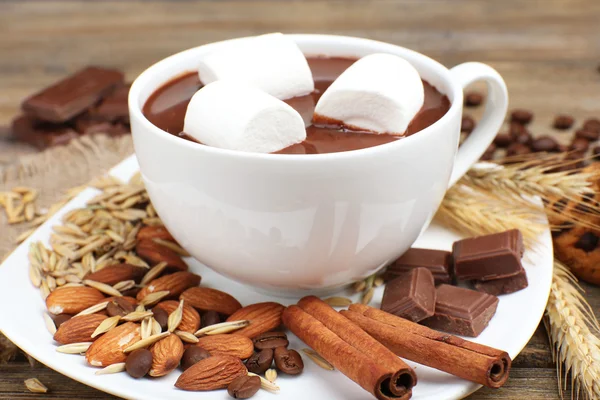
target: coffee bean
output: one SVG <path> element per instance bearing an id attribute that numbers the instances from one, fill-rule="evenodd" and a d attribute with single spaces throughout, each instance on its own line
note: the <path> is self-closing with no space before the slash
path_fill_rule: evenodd
<path id="1" fill-rule="evenodd" d="M 116 298 L 109 302 L 106 309 L 108 316 L 112 317 L 117 315 L 124 316 L 134 311 L 135 307 L 128 301 L 122 298 Z"/>
<path id="2" fill-rule="evenodd" d="M 586 120 L 583 125 L 583 129 L 592 131 L 596 132 L 600 132 L 600 120 L 598 119 L 592 118 L 587 120 Z"/>
<path id="3" fill-rule="evenodd" d="M 247 376 L 240 376 L 236 378 L 229 384 L 227 388 L 228 394 L 232 397 L 236 399 L 246 399 L 250 398 L 257 393 L 261 386 L 261 379 L 257 376 Z"/>
<path id="4" fill-rule="evenodd" d="M 511 116 L 511 122 L 515 122 L 523 125 L 527 125 L 528 124 L 532 121 L 533 117 L 533 113 L 527 110 L 521 109 L 516 109 L 512 111 Z"/>
<path id="5" fill-rule="evenodd" d="M 592 149 L 592 152 L 594 160 L 600 160 L 600 146 L 597 146 Z"/>
<path id="6" fill-rule="evenodd" d="M 569 149 L 575 151 L 580 152 L 584 152 L 588 150 L 589 146 L 589 141 L 580 137 L 575 137 L 577 138 L 574 138 L 570 145 Z"/>
<path id="7" fill-rule="evenodd" d="M 590 232 L 585 232 L 575 244 L 576 245 L 573 246 L 586 252 L 591 252 L 597 247 L 599 239 L 594 233 Z"/>
<path id="8" fill-rule="evenodd" d="M 287 337 L 287 335 L 283 332 L 274 332 L 266 332 L 259 335 L 253 338 L 254 345 L 257 350 L 268 349 L 272 349 L 280 347 L 287 347 L 289 343 Z"/>
<path id="9" fill-rule="evenodd" d="M 557 152 L 565 152 L 569 151 L 569 149 L 567 145 L 563 144 L 558 144 L 557 148 L 556 149 Z"/>
<path id="10" fill-rule="evenodd" d="M 585 139 L 589 141 L 595 141 L 599 139 L 600 137 L 600 131 L 595 131 L 583 129 L 579 129 L 581 130 L 576 131 L 575 135 L 576 137 Z"/>
<path id="11" fill-rule="evenodd" d="M 252 372 L 259 375 L 264 373 L 272 365 L 274 354 L 273 349 L 268 348 L 255 353 L 247 360 L 246 365 L 248 371 Z"/>
<path id="12" fill-rule="evenodd" d="M 498 147 L 503 148 L 507 147 L 512 143 L 512 139 L 510 135 L 507 133 L 498 133 L 495 138 L 494 140 L 494 144 Z"/>
<path id="13" fill-rule="evenodd" d="M 476 124 L 474 119 L 471 117 L 467 115 L 463 115 L 461 123 L 461 132 L 470 133 L 474 130 Z"/>
<path id="14" fill-rule="evenodd" d="M 527 154 L 531 153 L 531 151 L 529 147 L 523 144 L 519 143 L 512 143 L 507 149 L 507 156 L 518 156 Z"/>
<path id="15" fill-rule="evenodd" d="M 465 106 L 470 107 L 476 107 L 481 105 L 483 101 L 484 96 L 481 93 L 472 91 L 465 94 Z"/>
<path id="16" fill-rule="evenodd" d="M 523 144 L 528 145 L 532 142 L 532 135 L 526 130 L 524 130 L 524 131 L 520 133 L 513 138 L 514 142 Z"/>
<path id="17" fill-rule="evenodd" d="M 136 298 L 138 293 L 142 288 L 143 287 L 134 286 L 134 287 L 128 290 L 122 292 L 122 295 L 125 296 Z"/>
<path id="18" fill-rule="evenodd" d="M 144 349 L 137 349 L 129 354 L 126 360 L 125 369 L 129 375 L 135 378 L 140 378 L 146 375 L 149 371 L 152 365 L 152 354 L 150 350 Z"/>
<path id="19" fill-rule="evenodd" d="M 300 355 L 297 351 L 288 349 L 284 347 L 277 347 L 274 352 L 274 358 L 277 369 L 282 372 L 291 375 L 297 375 L 301 373 L 304 367 L 302 359 Z"/>
<path id="20" fill-rule="evenodd" d="M 560 130 L 566 130 L 572 127 L 573 123 L 574 123 L 574 119 L 572 116 L 568 115 L 557 115 L 555 118 L 553 125 L 554 128 Z"/>
<path id="21" fill-rule="evenodd" d="M 522 125 L 518 123 L 511 122 L 510 126 L 509 127 L 509 134 L 513 140 L 520 134 L 527 131 L 525 127 Z"/>
<path id="22" fill-rule="evenodd" d="M 211 356 L 210 353 L 202 347 L 193 345 L 187 348 L 184 352 L 181 361 L 181 366 L 184 371 L 196 363 Z"/>
<path id="23" fill-rule="evenodd" d="M 154 307 L 152 310 L 154 319 L 158 322 L 164 332 L 167 329 L 168 325 L 168 320 L 169 314 L 163 309 L 158 307 Z"/>
<path id="24" fill-rule="evenodd" d="M 557 148 L 558 144 L 556 140 L 550 136 L 544 135 L 533 140 L 530 147 L 532 151 L 537 152 L 549 152 L 553 151 Z"/>
<path id="25" fill-rule="evenodd" d="M 201 320 L 201 328 L 202 328 L 216 324 L 221 322 L 221 319 L 217 311 L 207 311 L 202 315 Z"/>
<path id="26" fill-rule="evenodd" d="M 492 160 L 495 154 L 496 149 L 496 145 L 493 143 L 491 143 L 482 155 L 480 159 L 484 161 Z"/>
<path id="27" fill-rule="evenodd" d="M 58 328 L 65 322 L 71 319 L 72 317 L 72 315 L 68 314 L 60 314 L 53 316 L 53 318 L 52 318 L 57 328 Z"/>

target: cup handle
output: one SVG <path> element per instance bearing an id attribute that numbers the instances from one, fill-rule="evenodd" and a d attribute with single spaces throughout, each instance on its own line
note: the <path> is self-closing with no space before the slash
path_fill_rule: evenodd
<path id="1" fill-rule="evenodd" d="M 508 103 L 508 96 L 506 84 L 498 72 L 486 64 L 475 62 L 467 62 L 454 67 L 450 71 L 451 75 L 463 88 L 475 81 L 483 80 L 487 83 L 488 93 L 485 109 L 482 119 L 478 122 L 474 130 L 459 148 L 454 165 L 450 181 L 449 187 L 455 184 L 470 168 L 474 163 L 478 161 L 495 137 L 502 125 L 507 111 Z M 456 101 L 464 101 L 462 96 Z"/>

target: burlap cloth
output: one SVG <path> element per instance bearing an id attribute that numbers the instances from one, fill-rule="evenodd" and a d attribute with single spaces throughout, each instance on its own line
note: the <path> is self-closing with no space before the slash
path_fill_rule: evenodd
<path id="1" fill-rule="evenodd" d="M 8 191 L 17 186 L 24 186 L 33 188 L 39 191 L 39 196 L 36 203 L 39 209 L 47 208 L 51 205 L 64 199 L 68 189 L 85 184 L 93 178 L 102 174 L 129 155 L 133 153 L 133 148 L 131 136 L 110 137 L 103 135 L 96 135 L 91 137 L 85 136 L 73 141 L 67 145 L 51 148 L 43 152 L 21 156 L 17 162 L 5 167 L 0 167 L 0 191 Z M 0 260 L 4 259 L 5 255 L 16 247 L 15 240 L 19 234 L 29 228 L 27 224 L 8 225 L 5 213 L 0 213 Z"/>

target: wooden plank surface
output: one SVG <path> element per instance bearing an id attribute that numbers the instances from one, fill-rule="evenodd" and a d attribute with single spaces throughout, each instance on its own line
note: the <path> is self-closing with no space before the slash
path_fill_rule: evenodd
<path id="1" fill-rule="evenodd" d="M 532 129 L 535 134 L 548 134 L 553 116 L 558 112 L 572 114 L 580 124 L 585 117 L 600 117 L 600 31 L 600 0 L 505 0 L 501 1 L 465 0 L 304 1 L 266 0 L 176 1 L 22 1 L 0 1 L 0 165 L 12 162 L 22 154 L 34 152 L 29 147 L 8 142 L 6 126 L 18 111 L 20 102 L 27 95 L 88 64 L 114 66 L 123 69 L 131 80 L 149 65 L 173 53 L 202 44 L 234 37 L 277 31 L 339 34 L 366 37 L 402 45 L 429 55 L 449 67 L 467 61 L 482 61 L 490 64 L 502 74 L 509 88 L 511 107 L 526 107 L 536 112 Z M 515 362 L 509 383 L 500 390 L 481 389 L 470 399 L 558 399 L 555 370 L 544 329 L 540 328 Z M 111 398 L 103 393 L 73 381 L 40 365 L 31 368 L 25 359 L 0 367 L 0 399 L 39 398 L 26 391 L 22 382 L 29 377 L 37 377 L 52 390 L 43 398 Z M 600 310 L 600 290 L 584 284 L 594 311 Z M 565 144 L 570 133 L 554 133 Z"/>

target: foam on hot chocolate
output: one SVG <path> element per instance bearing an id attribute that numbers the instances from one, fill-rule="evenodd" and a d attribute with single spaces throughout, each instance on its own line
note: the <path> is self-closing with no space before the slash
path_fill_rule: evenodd
<path id="1" fill-rule="evenodd" d="M 374 133 L 399 135 L 403 135 L 412 121 L 424 104 L 424 88 L 419 73 L 412 65 L 402 58 L 391 54 L 378 53 L 361 58 L 340 75 L 323 94 L 316 105 L 314 121 L 326 123 L 340 123 L 353 129 L 366 130 Z"/>

